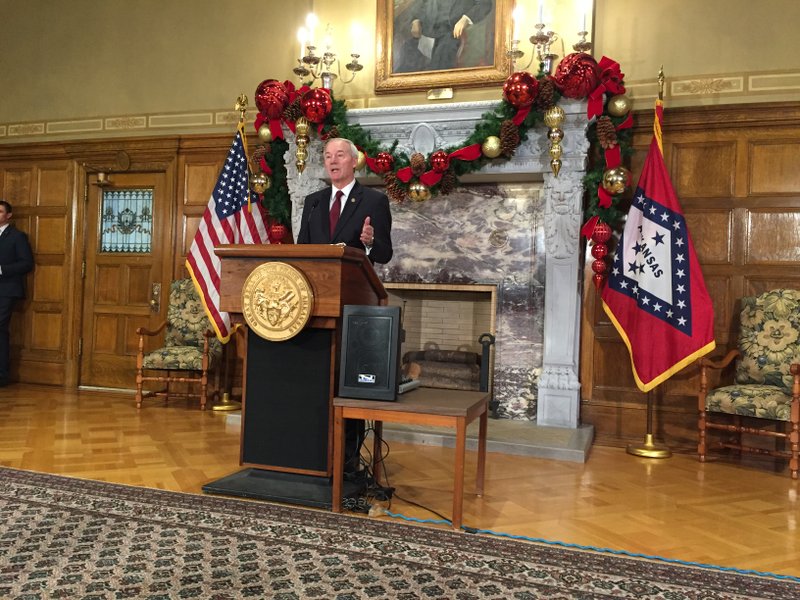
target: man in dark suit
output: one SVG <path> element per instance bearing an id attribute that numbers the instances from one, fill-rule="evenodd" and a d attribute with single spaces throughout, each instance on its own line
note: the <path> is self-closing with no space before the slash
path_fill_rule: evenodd
<path id="1" fill-rule="evenodd" d="M 324 163 L 332 185 L 306 197 L 303 211 L 300 231 L 297 238 L 297 243 L 329 244 L 344 243 L 348 246 L 365 250 L 372 263 L 388 263 L 393 254 L 391 238 L 391 215 L 388 198 L 382 193 L 361 185 L 355 180 L 354 173 L 358 157 L 358 149 L 348 140 L 334 137 L 325 144 Z"/>
<path id="2" fill-rule="evenodd" d="M 411 23 L 411 37 L 418 40 L 423 35 L 434 40 L 429 63 L 427 69 L 432 70 L 452 69 L 458 67 L 458 58 L 464 35 L 470 26 L 482 20 L 492 11 L 494 0 L 422 0 Z"/>
<path id="3" fill-rule="evenodd" d="M 25 297 L 24 280 L 24 275 L 33 269 L 34 261 L 31 249 L 26 234 L 18 230 L 10 223 L 12 215 L 12 206 L 4 200 L 0 200 L 0 386 L 6 386 L 8 382 L 10 357 L 9 338 L 9 326 L 14 305 L 18 299 Z"/>
<path id="4" fill-rule="evenodd" d="M 391 236 L 391 213 L 388 199 L 385 194 L 359 184 L 355 179 L 354 173 L 358 158 L 358 150 L 350 140 L 334 137 L 326 143 L 324 154 L 324 164 L 332 185 L 309 195 L 305 199 L 300 232 L 297 237 L 297 243 L 327 244 L 344 243 L 348 246 L 363 249 L 373 263 L 387 263 L 393 255 Z M 360 447 L 364 437 L 364 421 L 348 420 L 345 429 L 345 475 L 351 479 L 360 476 Z"/>

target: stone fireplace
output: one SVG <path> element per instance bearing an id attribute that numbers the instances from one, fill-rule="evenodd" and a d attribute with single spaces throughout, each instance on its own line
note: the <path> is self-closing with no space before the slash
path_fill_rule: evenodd
<path id="1" fill-rule="evenodd" d="M 463 293 L 471 286 L 494 290 L 494 313 L 489 319 L 495 335 L 493 382 L 499 417 L 571 429 L 579 427 L 579 391 L 578 372 L 581 271 L 579 230 L 582 218 L 582 184 L 587 154 L 585 103 L 561 102 L 565 113 L 562 167 L 558 178 L 551 173 L 546 126 L 534 128 L 511 160 L 486 167 L 478 173 L 464 177 L 454 193 L 419 203 L 392 204 L 394 259 L 375 271 L 401 303 L 403 286 L 456 286 Z M 349 119 L 369 130 L 371 136 L 388 146 L 397 139 L 399 151 L 429 153 L 436 149 L 457 146 L 471 133 L 482 114 L 494 108 L 494 102 L 350 110 Z M 304 196 L 325 185 L 320 141 L 314 141 L 304 173 L 298 175 L 294 166 L 294 145 L 290 142 L 286 163 L 294 210 L 294 231 L 298 231 Z M 366 185 L 382 185 L 379 177 L 358 177 Z"/>

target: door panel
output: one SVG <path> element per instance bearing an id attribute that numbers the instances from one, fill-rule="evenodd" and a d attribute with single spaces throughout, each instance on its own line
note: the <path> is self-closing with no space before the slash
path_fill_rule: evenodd
<path id="1" fill-rule="evenodd" d="M 165 173 L 142 173 L 138 174 L 113 174 L 113 183 L 101 188 L 91 184 L 88 198 L 87 217 L 81 364 L 80 371 L 80 385 L 85 386 L 134 389 L 135 381 L 135 359 L 138 345 L 137 326 L 155 330 L 166 316 L 166 298 L 153 297 L 154 288 L 168 294 L 171 263 L 172 214 L 167 192 L 167 181 Z M 149 341 L 148 351 L 158 347 L 163 343 L 163 335 Z M 148 208 L 149 200 L 128 203 L 128 198 L 148 197 L 152 190 L 152 208 Z M 94 184 L 97 179 L 89 175 L 89 183 Z"/>

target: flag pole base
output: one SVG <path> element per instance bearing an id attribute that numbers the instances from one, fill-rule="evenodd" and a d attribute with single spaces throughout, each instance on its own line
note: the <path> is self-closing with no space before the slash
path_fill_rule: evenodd
<path id="1" fill-rule="evenodd" d="M 629 444 L 626 449 L 627 453 L 632 455 L 649 458 L 668 458 L 672 456 L 671 450 L 667 447 L 663 445 L 654 443 L 653 435 L 649 433 L 645 435 L 644 444 L 640 445 Z"/>
<path id="2" fill-rule="evenodd" d="M 225 411 L 240 410 L 242 406 L 240 402 L 230 399 L 230 394 L 227 392 L 223 393 L 221 402 L 212 406 L 211 409 L 214 411 Z"/>

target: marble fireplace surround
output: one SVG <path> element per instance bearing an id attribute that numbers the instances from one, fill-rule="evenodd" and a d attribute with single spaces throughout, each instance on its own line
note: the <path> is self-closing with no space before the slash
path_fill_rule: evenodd
<path id="1" fill-rule="evenodd" d="M 540 350 L 537 357 L 538 393 L 535 409 L 535 424 L 528 420 L 523 423 L 527 430 L 561 428 L 568 438 L 569 431 L 586 430 L 579 422 L 580 405 L 578 372 L 581 275 L 579 230 L 582 222 L 582 184 L 588 152 L 586 106 L 584 102 L 561 101 L 565 114 L 562 165 L 558 178 L 551 173 L 547 129 L 543 124 L 531 130 L 511 160 L 485 167 L 480 172 L 461 178 L 467 190 L 471 183 L 498 184 L 498 188 L 523 182 L 537 189 L 543 242 L 535 261 L 543 274 L 544 316 Z M 438 105 L 421 105 L 347 111 L 349 120 L 367 129 L 373 138 L 388 146 L 397 139 L 399 151 L 428 153 L 436 149 L 459 145 L 471 134 L 481 115 L 497 106 L 495 101 Z M 325 185 L 325 174 L 321 159 L 321 143 L 316 140 L 312 142 L 305 170 L 299 175 L 294 164 L 294 139 L 288 135 L 290 145 L 286 157 L 289 189 L 293 204 L 293 231 L 299 231 L 299 221 L 305 195 Z M 381 184 L 380 178 L 356 174 L 366 184 Z M 402 219 L 397 217 L 393 229 L 394 233 Z M 392 270 L 382 273 L 379 268 L 378 275 L 385 278 Z M 495 283 L 483 280 L 474 283 Z M 511 414 L 513 420 L 521 417 Z"/>

